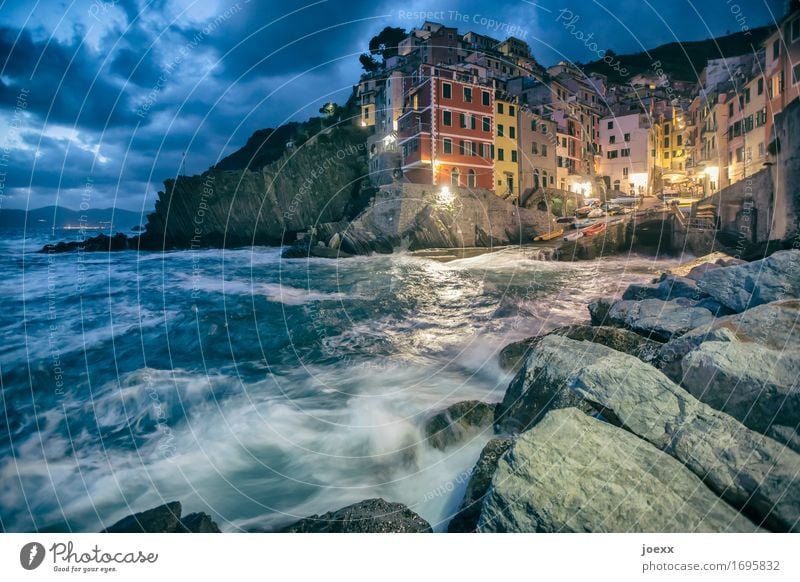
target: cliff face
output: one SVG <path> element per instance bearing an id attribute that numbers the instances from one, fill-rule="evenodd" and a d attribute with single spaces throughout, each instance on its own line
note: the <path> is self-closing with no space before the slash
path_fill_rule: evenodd
<path id="1" fill-rule="evenodd" d="M 318 232 L 321 238 L 348 253 L 358 254 L 376 251 L 391 251 L 392 247 L 402 246 L 411 250 L 435 248 L 487 247 L 528 242 L 537 234 L 547 232 L 552 218 L 547 212 L 517 207 L 485 190 L 449 187 L 444 195 L 441 187 L 421 184 L 394 184 L 380 189 L 369 207 L 353 221 L 322 225 Z"/>
<path id="2" fill-rule="evenodd" d="M 140 247 L 148 249 L 261 245 L 273 245 L 293 240 L 296 232 L 304 230 L 320 222 L 338 221 L 344 219 L 350 203 L 360 192 L 362 178 L 366 176 L 364 135 L 358 128 L 346 127 L 327 131 L 295 149 L 288 149 L 279 159 L 257 170 L 225 170 L 212 169 L 199 176 L 183 176 L 165 181 L 165 190 L 159 194 L 154 213 L 149 215 L 146 231 L 141 238 Z"/>

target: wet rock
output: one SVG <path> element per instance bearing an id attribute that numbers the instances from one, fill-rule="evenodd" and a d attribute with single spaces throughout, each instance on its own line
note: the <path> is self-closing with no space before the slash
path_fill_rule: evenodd
<path id="1" fill-rule="evenodd" d="M 598 326 L 609 325 L 606 321 L 607 316 L 609 311 L 615 302 L 613 299 L 602 297 L 589 301 L 588 307 L 591 323 L 594 326 Z"/>
<path id="2" fill-rule="evenodd" d="M 634 332 L 621 328 L 601 326 L 572 325 L 555 329 L 547 335 L 557 335 L 580 341 L 588 341 L 601 344 L 621 352 L 633 355 L 646 362 L 651 362 L 655 360 L 662 344 L 648 339 Z M 499 356 L 501 369 L 518 371 L 525 359 L 530 354 L 532 346 L 544 336 L 538 336 L 514 342 L 503 348 Z"/>
<path id="3" fill-rule="evenodd" d="M 473 470 L 457 514 L 453 518 L 448 525 L 448 532 L 455 533 L 470 533 L 476 530 L 483 500 L 490 486 L 500 458 L 509 448 L 514 441 L 510 438 L 494 438 L 488 442 L 482 451 L 478 460 Z"/>
<path id="4" fill-rule="evenodd" d="M 100 533 L 219 533 L 220 531 L 217 525 L 210 516 L 204 513 L 191 513 L 181 520 L 182 507 L 180 502 L 174 501 L 161 506 L 125 517 Z"/>
<path id="5" fill-rule="evenodd" d="M 513 434 L 521 432 L 536 424 L 549 410 L 571 407 L 576 407 L 587 412 L 593 411 L 590 405 L 565 388 L 566 381 L 572 373 L 580 369 L 588 363 L 617 352 L 612 349 L 602 345 L 585 341 L 579 342 L 555 335 L 547 335 L 539 340 L 506 391 L 503 401 L 499 404 L 496 412 L 495 431 L 499 433 Z"/>
<path id="6" fill-rule="evenodd" d="M 715 318 L 710 324 L 695 329 L 663 345 L 659 351 L 657 360 L 660 369 L 674 382 L 682 383 L 683 379 L 682 359 L 706 341 L 756 343 L 768 348 L 781 351 L 800 343 L 800 300 L 791 299 L 758 306 L 739 314 Z"/>
<path id="7" fill-rule="evenodd" d="M 713 490 L 735 507 L 740 508 L 756 522 L 774 530 L 789 531 L 800 529 L 800 455 L 779 443 L 746 427 L 734 418 L 699 401 L 660 372 L 631 356 L 614 352 L 568 374 L 552 380 L 566 382 L 570 392 L 593 406 L 603 417 L 651 443 L 682 462 Z M 554 346 L 538 345 L 537 351 L 553 351 Z"/>
<path id="8" fill-rule="evenodd" d="M 590 417 L 573 408 L 549 412 L 538 425 L 521 435 L 501 458 L 481 510 L 477 530 L 481 532 L 751 532 L 759 530 L 756 526 L 713 494 L 699 478 L 678 461 L 630 433 Z"/>
<path id="9" fill-rule="evenodd" d="M 714 408 L 731 415 L 746 426 L 767 435 L 773 424 L 789 427 L 800 426 L 800 392 L 795 388 L 800 377 L 800 353 L 796 350 L 777 351 L 757 344 L 736 342 L 711 342 L 707 341 L 682 359 L 683 377 L 683 386 L 696 398 Z M 791 446 L 797 439 L 797 434 L 785 434 L 785 430 L 776 432 L 776 436 L 787 436 L 779 440 Z"/>
<path id="10" fill-rule="evenodd" d="M 473 400 L 455 403 L 437 414 L 427 421 L 425 428 L 427 442 L 430 446 L 442 450 L 461 441 L 471 435 L 478 434 L 481 430 L 491 426 L 494 421 L 496 405 Z"/>
<path id="11" fill-rule="evenodd" d="M 800 250 L 786 250 L 777 252 L 764 259 L 748 263 L 707 271 L 700 282 L 700 288 L 718 302 L 738 313 L 750 308 L 775 301 L 800 297 Z"/>
<path id="12" fill-rule="evenodd" d="M 670 275 L 666 275 L 662 280 L 656 283 L 648 284 L 630 284 L 621 297 L 625 300 L 660 299 L 666 301 L 678 298 L 685 298 L 698 300 L 706 296 L 698 287 L 696 281 L 688 278 Z"/>
<path id="13" fill-rule="evenodd" d="M 615 325 L 627 328 L 653 340 L 665 342 L 675 337 L 680 336 L 695 328 L 710 324 L 714 318 L 713 314 L 707 309 L 693 306 L 688 300 L 679 299 L 668 301 L 664 301 L 657 299 L 646 299 L 641 301 L 625 300 L 616 302 L 609 310 L 607 316 L 607 324 Z"/>
<path id="14" fill-rule="evenodd" d="M 102 234 L 88 238 L 83 241 L 60 242 L 53 244 L 47 244 L 38 252 L 42 253 L 55 253 L 76 252 L 80 251 L 85 252 L 112 252 L 138 249 L 139 237 L 130 237 L 123 233 L 117 233 L 112 236 Z"/>
<path id="15" fill-rule="evenodd" d="M 388 502 L 379 498 L 362 501 L 335 511 L 329 512 L 322 515 L 313 515 L 283 528 L 279 531 L 286 533 L 428 533 L 433 532 L 431 526 L 417 514 L 401 503 Z"/>

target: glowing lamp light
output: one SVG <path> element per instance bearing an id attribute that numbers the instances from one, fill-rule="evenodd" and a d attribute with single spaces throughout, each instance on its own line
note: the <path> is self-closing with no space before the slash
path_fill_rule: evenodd
<path id="1" fill-rule="evenodd" d="M 448 186 L 443 186 L 439 192 L 437 198 L 438 203 L 443 206 L 450 206 L 454 201 L 455 195 L 450 190 Z"/>
<path id="2" fill-rule="evenodd" d="M 719 168 L 715 166 L 705 168 L 704 172 L 708 178 L 712 181 L 717 182 L 719 175 Z"/>
<path id="3" fill-rule="evenodd" d="M 645 172 L 641 172 L 639 173 L 632 173 L 629 178 L 630 184 L 637 188 L 646 188 L 648 181 L 648 174 Z"/>

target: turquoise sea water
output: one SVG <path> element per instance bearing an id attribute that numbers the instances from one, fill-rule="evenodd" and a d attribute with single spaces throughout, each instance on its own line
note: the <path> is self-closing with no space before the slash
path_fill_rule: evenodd
<path id="1" fill-rule="evenodd" d="M 207 511 L 225 531 L 265 530 L 374 496 L 405 503 L 441 530 L 459 502 L 468 472 L 491 433 L 476 434 L 444 453 L 427 445 L 422 428 L 427 417 L 450 404 L 465 399 L 500 401 L 511 377 L 497 366 L 497 352 L 509 342 L 589 317 L 584 304 L 593 296 L 621 291 L 629 282 L 646 280 L 669 263 L 636 256 L 577 263 L 542 262 L 531 249 L 510 249 L 445 263 L 404 253 L 342 260 L 284 260 L 276 248 L 142 253 L 35 254 L 48 237 L 6 233 L 0 244 L 0 317 L 2 397 L 0 420 L 0 526 L 7 531 L 97 531 L 127 514 L 180 499 L 186 511 Z"/>

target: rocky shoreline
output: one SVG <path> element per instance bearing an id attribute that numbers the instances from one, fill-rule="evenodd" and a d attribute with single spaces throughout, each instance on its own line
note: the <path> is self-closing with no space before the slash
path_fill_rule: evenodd
<path id="1" fill-rule="evenodd" d="M 472 472 L 458 510 L 447 527 L 452 532 L 800 532 L 800 394 L 796 385 L 800 374 L 800 250 L 788 250 L 748 263 L 715 256 L 663 275 L 648 285 L 631 285 L 620 298 L 599 298 L 588 305 L 592 325 L 575 325 L 507 346 L 501 354 L 501 365 L 517 372 L 500 404 L 471 401 L 460 402 L 430 417 L 425 428 L 430 446 L 445 450 L 483 431 L 494 431 Z M 279 529 L 284 532 L 430 532 L 433 528 L 409 507 L 380 499 L 371 499 L 322 515 L 314 515 Z M 145 528 L 141 514 L 127 518 L 105 531 L 116 531 L 136 523 L 136 531 L 210 531 L 213 520 L 204 514 L 165 520 L 163 514 L 175 514 L 167 505 L 155 510 Z"/>

